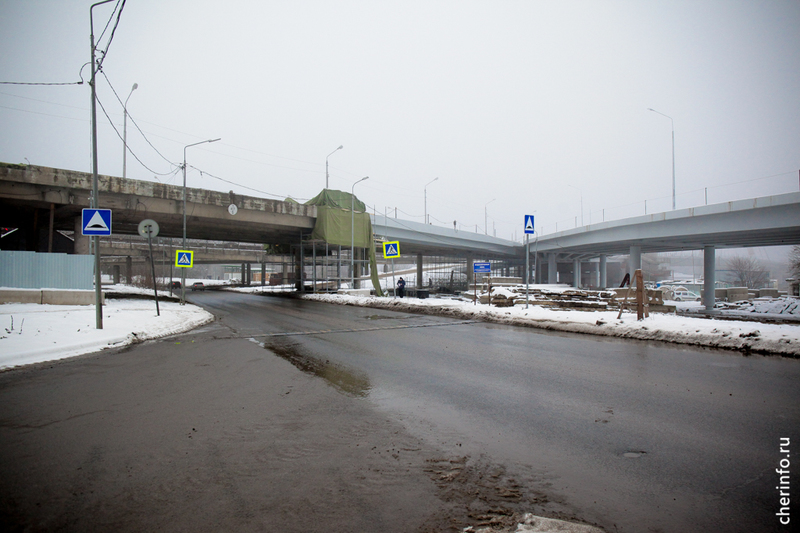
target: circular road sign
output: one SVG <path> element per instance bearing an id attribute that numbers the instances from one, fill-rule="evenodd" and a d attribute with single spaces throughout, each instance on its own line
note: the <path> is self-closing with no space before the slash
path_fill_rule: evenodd
<path id="1" fill-rule="evenodd" d="M 148 232 L 150 237 L 156 237 L 159 233 L 159 226 L 157 222 L 151 219 L 145 219 L 140 222 L 138 226 L 138 233 L 143 237 L 148 237 Z"/>

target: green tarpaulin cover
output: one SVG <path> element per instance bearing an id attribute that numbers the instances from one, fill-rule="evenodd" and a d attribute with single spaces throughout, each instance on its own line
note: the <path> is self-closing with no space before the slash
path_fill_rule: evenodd
<path id="1" fill-rule="evenodd" d="M 329 244 L 348 247 L 352 244 L 357 248 L 367 248 L 369 255 L 370 267 L 373 286 L 378 296 L 383 296 L 379 281 L 373 234 L 369 214 L 364 212 L 366 208 L 365 204 L 347 192 L 326 189 L 305 204 L 317 206 L 317 217 L 315 226 L 312 233 L 312 240 L 321 240 Z M 350 212 L 353 204 L 355 212 Z"/>

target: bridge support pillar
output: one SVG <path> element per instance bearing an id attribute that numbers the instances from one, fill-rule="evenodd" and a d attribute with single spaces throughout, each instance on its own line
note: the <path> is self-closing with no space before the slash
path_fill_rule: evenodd
<path id="1" fill-rule="evenodd" d="M 417 279 L 416 288 L 424 288 L 423 263 L 423 257 L 422 253 L 417 253 L 416 264 Z"/>
<path id="2" fill-rule="evenodd" d="M 133 279 L 132 257 L 127 255 L 126 260 L 126 282 L 127 284 L 131 284 L 133 283 Z"/>
<path id="3" fill-rule="evenodd" d="M 266 263 L 262 261 L 261 266 L 261 287 L 265 286 L 266 282 L 265 277 L 266 279 Z"/>
<path id="4" fill-rule="evenodd" d="M 469 291 L 470 286 L 474 281 L 474 255 L 471 253 L 467 253 L 467 263 L 466 274 L 468 289 Z"/>
<path id="5" fill-rule="evenodd" d="M 115 264 L 114 266 L 113 264 L 113 280 L 114 284 L 119 284 L 120 282 L 120 266 L 119 264 Z"/>
<path id="6" fill-rule="evenodd" d="M 82 225 L 82 216 L 80 216 L 75 219 L 74 244 L 73 252 L 76 254 L 86 255 L 90 254 L 90 237 L 82 235 L 83 226 Z"/>
<path id="7" fill-rule="evenodd" d="M 629 268 L 629 272 L 631 277 L 631 281 L 633 284 L 633 276 L 636 270 L 642 268 L 641 251 L 641 246 L 633 245 L 630 247 Z"/>
<path id="8" fill-rule="evenodd" d="M 573 287 L 580 288 L 581 284 L 581 262 L 578 258 L 573 261 Z"/>
<path id="9" fill-rule="evenodd" d="M 548 256 L 548 284 L 554 284 L 558 282 L 557 269 L 556 254 L 551 252 Z"/>
<path id="10" fill-rule="evenodd" d="M 599 289 L 607 289 L 607 257 L 605 254 L 601 254 L 599 260 L 599 276 L 598 285 Z"/>
<path id="11" fill-rule="evenodd" d="M 715 299 L 715 246 L 711 245 L 706 245 L 704 248 L 704 282 L 702 300 L 707 311 L 711 311 L 714 309 Z"/>

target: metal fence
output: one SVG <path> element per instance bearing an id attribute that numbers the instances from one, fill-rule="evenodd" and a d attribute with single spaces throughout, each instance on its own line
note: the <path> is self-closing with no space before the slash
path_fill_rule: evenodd
<path id="1" fill-rule="evenodd" d="M 90 255 L 74 255 L 55 253 L 42 253 L 23 251 L 0 251 L 0 287 L 43 289 L 41 288 L 94 290 L 93 278 L 94 268 L 94 257 Z"/>

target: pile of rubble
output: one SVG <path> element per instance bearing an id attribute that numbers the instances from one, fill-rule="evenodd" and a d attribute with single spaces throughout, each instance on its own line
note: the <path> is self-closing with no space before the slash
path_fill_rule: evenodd
<path id="1" fill-rule="evenodd" d="M 619 309 L 622 304 L 629 310 L 633 304 L 635 289 L 623 288 L 615 288 L 600 290 L 575 289 L 566 285 L 530 285 L 527 292 L 527 300 L 529 304 L 557 309 L 600 310 Z M 520 278 L 495 277 L 487 278 L 484 282 L 470 285 L 470 292 L 461 293 L 461 298 L 472 302 L 477 298 L 480 303 L 501 307 L 510 307 L 526 304 L 526 287 Z M 661 289 L 647 289 L 648 306 L 652 312 L 675 312 L 675 306 L 665 305 Z"/>

